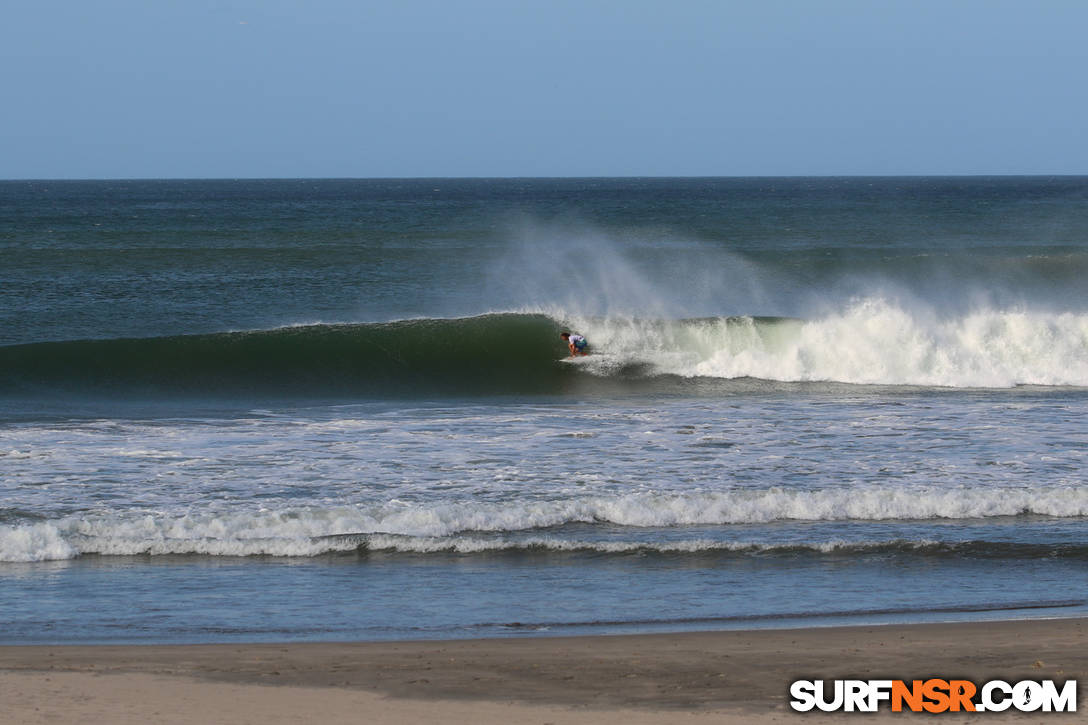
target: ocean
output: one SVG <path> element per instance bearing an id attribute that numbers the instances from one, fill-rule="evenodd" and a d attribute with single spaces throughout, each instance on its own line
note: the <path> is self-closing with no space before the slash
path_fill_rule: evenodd
<path id="1" fill-rule="evenodd" d="M 1087 615 L 1088 588 L 1088 177 L 847 178 L 0 181 L 0 643 L 321 641 L 522 636 Z M 591 355 L 569 360 L 560 331 L 586 335 Z"/>

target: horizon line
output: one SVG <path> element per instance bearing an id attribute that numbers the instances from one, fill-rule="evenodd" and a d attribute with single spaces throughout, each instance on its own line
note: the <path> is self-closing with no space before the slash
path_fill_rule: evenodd
<path id="1" fill-rule="evenodd" d="M 817 174 L 687 175 L 633 175 L 511 176 L 470 175 L 460 176 L 267 176 L 123 176 L 22 177 L 0 179 L 0 183 L 19 182 L 36 182 L 179 181 L 401 181 L 520 180 L 593 180 L 654 179 L 667 180 L 690 179 L 893 179 L 978 178 L 1088 178 L 1088 173 L 920 173 L 898 174 Z"/>

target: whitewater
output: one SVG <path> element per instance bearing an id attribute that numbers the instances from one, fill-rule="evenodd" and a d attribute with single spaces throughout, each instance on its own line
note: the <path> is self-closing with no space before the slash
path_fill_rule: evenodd
<path id="1" fill-rule="evenodd" d="M 5 643 L 121 641 L 261 641 L 526 635 L 1082 614 L 1087 610 L 1088 460 L 1088 188 L 1084 179 L 805 179 L 0 182 L 3 258 L 0 274 L 0 597 Z M 585 334 L 592 354 L 569 360 L 560 331 Z"/>
<path id="2" fill-rule="evenodd" d="M 649 374 L 732 379 L 745 378 L 786 382 L 835 382 L 868 385 L 1001 388 L 1019 385 L 1088 386 L 1088 314 L 985 310 L 941 320 L 926 312 L 919 314 L 880 299 L 855 301 L 843 312 L 812 320 L 735 317 L 652 323 L 635 319 L 577 320 L 571 324 L 589 333 L 605 357 L 586 362 L 586 369 L 605 375 L 632 365 L 645 365 Z"/>

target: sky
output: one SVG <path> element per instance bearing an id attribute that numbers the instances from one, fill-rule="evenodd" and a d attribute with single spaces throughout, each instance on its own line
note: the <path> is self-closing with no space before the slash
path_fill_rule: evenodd
<path id="1" fill-rule="evenodd" d="M 1088 96 L 1086 92 L 1088 1 L 1056 0 L 6 0 L 0 14 L 0 178 L 190 178 L 1023 174 L 1088 174 Z"/>

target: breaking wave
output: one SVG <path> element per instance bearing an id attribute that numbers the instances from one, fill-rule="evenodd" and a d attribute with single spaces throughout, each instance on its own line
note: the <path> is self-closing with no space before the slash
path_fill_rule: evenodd
<path id="1" fill-rule="evenodd" d="M 351 550 L 424 552 L 553 551 L 593 550 L 606 553 L 727 551 L 757 553 L 769 546 L 761 542 L 703 537 L 645 541 L 638 530 L 765 523 L 780 521 L 880 521 L 951 519 L 959 520 L 1030 515 L 1070 518 L 1088 516 L 1088 490 L 1079 485 L 1037 487 L 888 489 L 875 486 L 805 491 L 777 489 L 675 494 L 646 493 L 556 501 L 428 504 L 393 501 L 380 505 L 178 515 L 139 513 L 80 515 L 49 521 L 24 518 L 0 526 L 0 562 L 66 560 L 85 554 L 109 555 L 308 556 Z M 978 544 L 963 542 L 953 545 L 936 542 L 792 542 L 768 545 L 775 550 L 803 549 L 826 552 L 853 547 L 882 547 L 925 552 L 978 553 Z M 617 527 L 626 538 L 571 536 L 561 528 L 586 524 L 592 532 Z M 1088 547 L 1043 545 L 1036 555 L 1083 556 Z"/>
<path id="2" fill-rule="evenodd" d="M 877 299 L 859 300 L 844 311 L 809 320 L 742 316 L 674 320 L 499 313 L 467 318 L 407 320 L 385 323 L 298 326 L 260 331 L 145 338 L 32 343 L 0 348 L 0 392 L 30 394 L 89 391 L 120 391 L 152 395 L 259 395 L 552 394 L 585 389 L 592 380 L 610 390 L 650 383 L 690 389 L 691 384 L 731 381 L 823 382 L 864 385 L 999 388 L 1018 386 L 1088 386 L 1088 314 L 985 310 L 942 320 Z M 588 336 L 593 354 L 570 362 L 557 333 L 568 326 Z"/>

